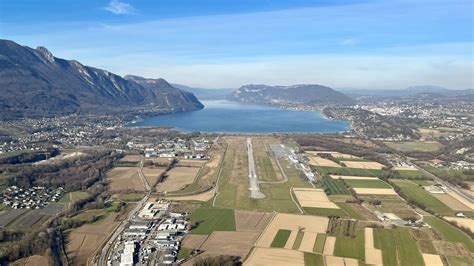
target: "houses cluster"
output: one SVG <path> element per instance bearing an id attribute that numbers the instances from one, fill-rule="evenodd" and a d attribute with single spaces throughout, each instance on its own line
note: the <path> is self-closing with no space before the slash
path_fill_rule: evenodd
<path id="1" fill-rule="evenodd" d="M 160 200 L 161 201 L 153 202 L 147 202 L 143 208 L 142 208 L 138 214 L 138 217 L 142 219 L 159 219 L 168 209 L 170 205 L 170 203 L 169 202 Z"/>
<path id="2" fill-rule="evenodd" d="M 2 195 L 0 193 L 0 199 L 5 206 L 15 209 L 40 209 L 46 206 L 51 201 L 56 202 L 61 198 L 64 193 L 64 189 L 61 187 L 55 189 L 38 186 L 32 187 L 27 189 L 23 189 L 16 186 L 9 186 Z"/>
<path id="3" fill-rule="evenodd" d="M 183 213 L 170 213 L 168 218 L 166 219 L 158 226 L 157 231 L 158 231 L 155 238 L 155 242 L 158 247 L 163 253 L 163 257 L 162 264 L 170 264 L 174 263 L 177 259 L 177 254 L 180 248 L 180 240 L 188 231 L 188 223 L 185 218 L 187 214 Z"/>

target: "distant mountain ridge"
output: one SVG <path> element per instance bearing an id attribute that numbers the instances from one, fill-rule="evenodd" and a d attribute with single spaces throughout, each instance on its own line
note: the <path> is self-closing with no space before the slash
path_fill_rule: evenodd
<path id="1" fill-rule="evenodd" d="M 454 90 L 439 86 L 427 85 L 421 86 L 412 86 L 404 89 L 398 90 L 382 90 L 374 89 L 376 90 L 362 89 L 337 89 L 349 95 L 358 96 L 369 96 L 392 97 L 404 97 L 419 94 L 435 94 L 449 96 L 457 96 L 474 94 L 474 89 Z"/>
<path id="2" fill-rule="evenodd" d="M 328 87 L 312 84 L 307 84 L 287 86 L 278 86 L 260 85 L 250 84 L 241 87 L 230 95 L 228 99 L 235 101 L 249 103 L 278 105 L 291 104 L 324 105 L 351 105 L 355 103 L 355 100 L 340 92 Z"/>
<path id="3" fill-rule="evenodd" d="M 192 93 L 200 100 L 222 100 L 227 98 L 231 93 L 235 91 L 235 89 L 216 89 L 198 88 L 186 86 L 187 85 L 175 84 L 173 82 L 172 86 Z"/>
<path id="4" fill-rule="evenodd" d="M 170 87 L 165 93 L 142 85 L 132 80 L 128 80 L 107 71 L 83 65 L 75 60 L 66 60 L 56 57 L 44 47 L 32 48 L 19 45 L 13 41 L 5 40 L 0 40 L 0 113 L 3 118 L 40 115 L 51 115 L 71 113 L 81 111 L 100 111 L 122 109 L 142 108 L 146 106 L 168 112 L 194 110 L 202 108 L 202 104 L 190 93 Z M 169 96 L 173 90 L 173 98 Z"/>

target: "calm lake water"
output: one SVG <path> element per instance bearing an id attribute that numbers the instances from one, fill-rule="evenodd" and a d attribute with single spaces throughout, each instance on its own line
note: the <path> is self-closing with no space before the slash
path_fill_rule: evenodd
<path id="1" fill-rule="evenodd" d="M 217 101 L 202 101 L 206 108 L 197 111 L 176 113 L 151 117 L 135 123 L 128 124 L 128 126 L 165 126 L 174 127 L 179 130 L 184 131 L 218 132 L 235 133 L 261 133 L 284 132 L 317 132 L 321 133 L 342 132 L 350 129 L 350 122 L 328 120 L 322 117 L 319 112 L 292 111 L 273 107 L 242 104 L 234 102 L 221 100 Z"/>

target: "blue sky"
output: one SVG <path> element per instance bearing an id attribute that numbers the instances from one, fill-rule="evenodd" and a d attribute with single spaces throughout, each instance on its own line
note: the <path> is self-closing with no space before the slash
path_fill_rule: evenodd
<path id="1" fill-rule="evenodd" d="M 58 57 L 76 59 L 85 64 L 111 71 L 121 75 L 129 74 L 165 78 L 171 82 L 210 88 L 235 87 L 250 83 L 281 85 L 315 83 L 338 88 L 399 89 L 414 85 L 434 84 L 456 89 L 473 87 L 473 15 L 474 9 L 472 1 L 438 0 L 347 1 L 341 0 L 312 1 L 248 0 L 157 0 L 153 1 L 137 0 L 72 1 L 64 0 L 0 0 L 0 37 L 33 47 L 41 45 L 47 47 Z"/>

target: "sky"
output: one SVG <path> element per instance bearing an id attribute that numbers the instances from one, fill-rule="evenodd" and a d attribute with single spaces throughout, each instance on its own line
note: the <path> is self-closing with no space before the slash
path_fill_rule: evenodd
<path id="1" fill-rule="evenodd" d="M 387 89 L 400 89 L 417 85 L 437 85 L 455 89 L 474 88 L 474 31 L 473 26 L 474 2 L 469 0 L 323 0 L 142 0 L 0 0 L 0 39 L 8 39 L 32 47 L 45 46 L 57 57 L 77 60 L 86 65 L 102 68 L 120 75 L 132 74 L 152 78 L 162 77 L 173 83 L 206 88 L 236 88 L 246 84 L 290 85 L 295 84 L 319 84 L 336 88 Z"/>

